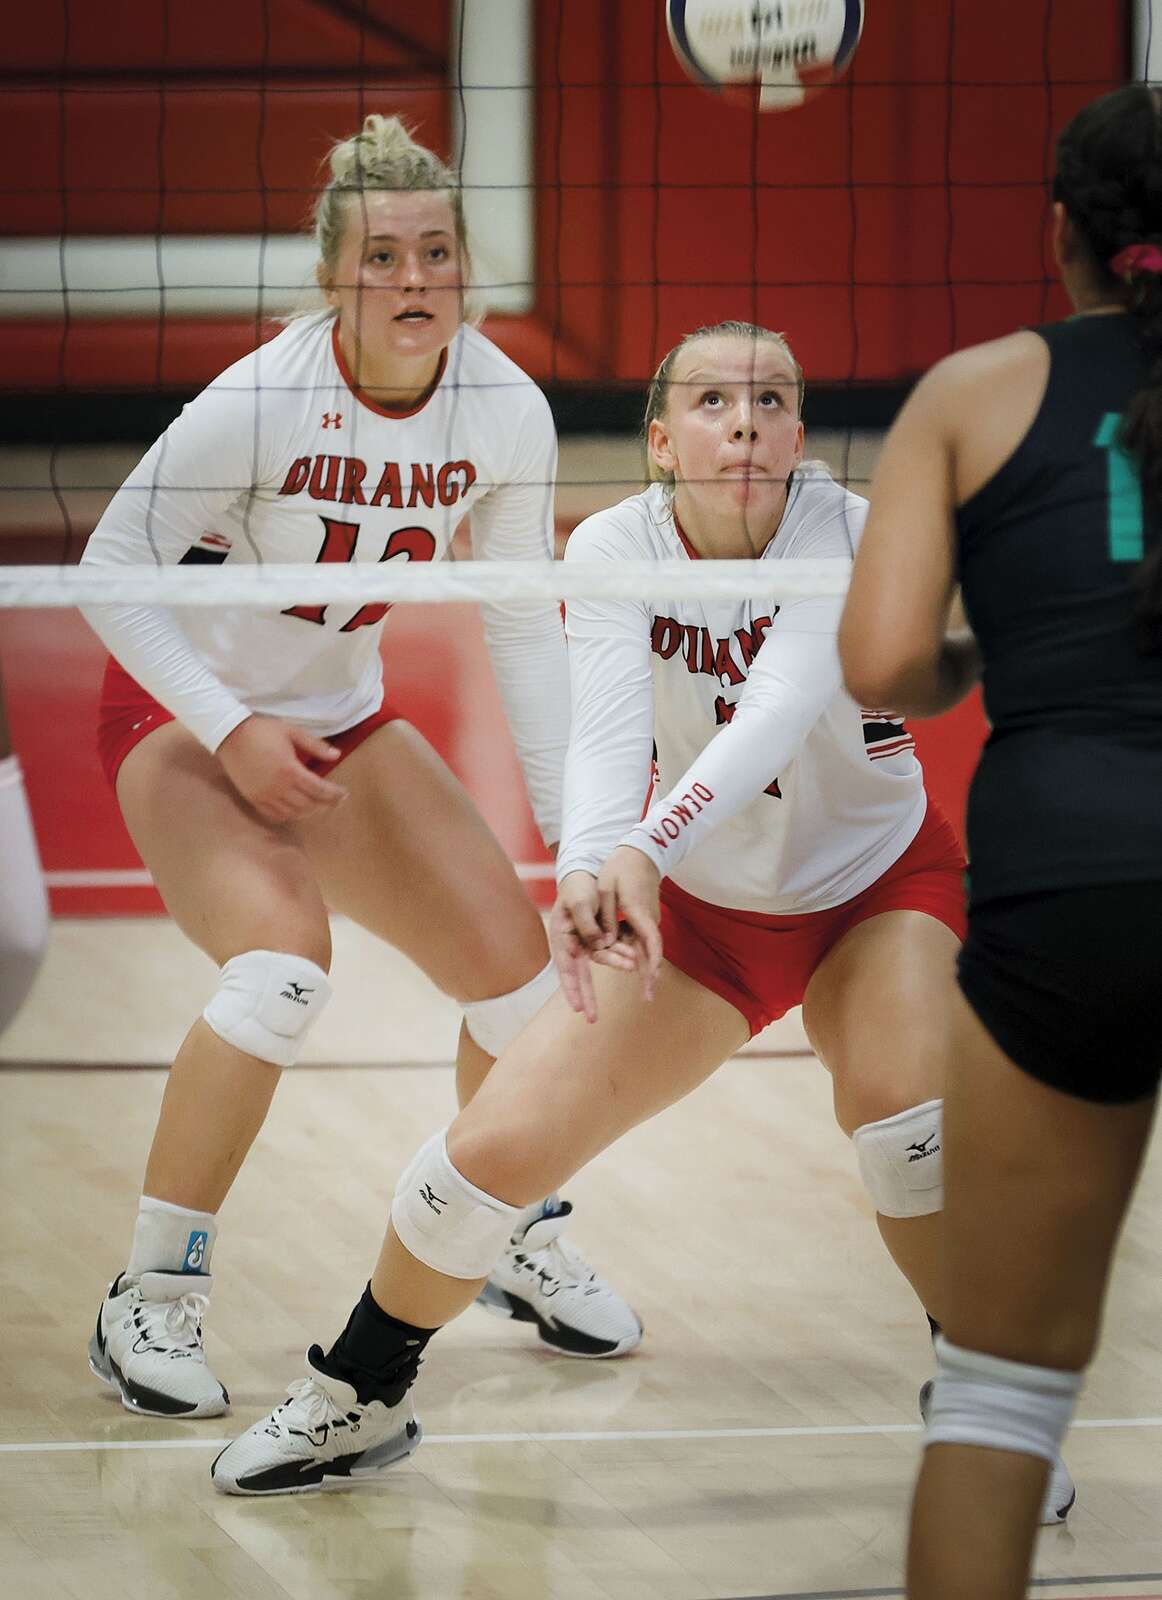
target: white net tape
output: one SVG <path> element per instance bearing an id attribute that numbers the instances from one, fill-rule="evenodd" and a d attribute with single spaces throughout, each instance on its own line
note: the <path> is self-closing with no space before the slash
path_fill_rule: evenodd
<path id="1" fill-rule="evenodd" d="M 202 607 L 251 605 L 284 609 L 295 605 L 463 601 L 522 602 L 541 600 L 600 599 L 646 602 L 657 599 L 774 600 L 784 604 L 797 599 L 844 595 L 850 576 L 850 561 L 834 560 L 746 560 L 598 563 L 481 562 L 283 565 L 273 564 L 233 568 L 118 566 L 0 566 L 0 607 L 68 607 L 97 604 Z"/>

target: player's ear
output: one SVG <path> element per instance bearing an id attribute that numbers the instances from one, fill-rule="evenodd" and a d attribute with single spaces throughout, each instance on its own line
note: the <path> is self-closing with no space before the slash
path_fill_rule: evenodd
<path id="1" fill-rule="evenodd" d="M 673 473 L 677 466 L 677 459 L 663 418 L 655 418 L 650 421 L 647 437 L 647 445 L 650 461 L 664 472 Z"/>
<path id="2" fill-rule="evenodd" d="M 792 465 L 793 470 L 801 464 L 803 458 L 805 439 L 805 431 L 803 422 L 800 418 L 797 428 Z"/>

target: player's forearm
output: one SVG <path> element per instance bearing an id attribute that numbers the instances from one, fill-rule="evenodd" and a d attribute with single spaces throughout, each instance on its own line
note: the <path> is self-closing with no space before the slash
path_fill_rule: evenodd
<path id="1" fill-rule="evenodd" d="M 166 610 L 143 607 L 97 605 L 82 608 L 82 614 L 109 650 L 131 676 L 195 735 L 210 751 L 215 751 L 225 737 L 252 713 L 228 690 L 193 650 L 176 620 Z"/>

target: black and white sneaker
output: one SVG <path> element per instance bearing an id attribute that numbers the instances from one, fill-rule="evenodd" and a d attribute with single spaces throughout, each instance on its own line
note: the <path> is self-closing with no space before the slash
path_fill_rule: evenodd
<path id="1" fill-rule="evenodd" d="M 1076 1488 L 1073 1478 L 1059 1453 L 1051 1466 L 1039 1520 L 1041 1526 L 1050 1526 L 1064 1523 L 1076 1500 Z M 928 1380 L 922 1385 L 919 1396 L 919 1407 L 922 1420 L 927 1423 L 934 1380 Z"/>
<path id="2" fill-rule="evenodd" d="M 119 1390 L 123 1406 L 130 1412 L 148 1416 L 197 1418 L 221 1415 L 228 1409 L 229 1395 L 208 1366 L 203 1347 L 202 1322 L 212 1284 L 210 1275 L 148 1272 L 136 1277 L 120 1276 L 111 1285 L 99 1311 L 87 1354 L 91 1370 L 101 1381 Z"/>
<path id="3" fill-rule="evenodd" d="M 535 1324 L 542 1341 L 565 1354 L 588 1359 L 614 1358 L 630 1352 L 641 1342 L 642 1324 L 633 1309 L 591 1268 L 576 1248 L 561 1237 L 573 1208 L 552 1197 L 541 1211 L 517 1230 L 476 1300 L 478 1305 L 495 1315 Z"/>
<path id="4" fill-rule="evenodd" d="M 254 1496 L 311 1492 L 332 1483 L 356 1481 L 374 1476 L 415 1451 L 423 1435 L 408 1392 L 393 1406 L 372 1397 L 361 1401 L 355 1386 L 325 1369 L 323 1351 L 316 1344 L 307 1353 L 307 1376 L 290 1385 L 287 1400 L 232 1442 L 218 1455 L 210 1470 L 215 1487 L 223 1493 Z"/>

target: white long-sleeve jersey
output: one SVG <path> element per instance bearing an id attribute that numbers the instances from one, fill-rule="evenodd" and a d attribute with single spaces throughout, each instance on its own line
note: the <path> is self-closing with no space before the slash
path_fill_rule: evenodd
<path id="1" fill-rule="evenodd" d="M 577 868 L 596 873 L 619 842 L 639 848 L 685 891 L 715 905 L 775 915 L 805 913 L 840 905 L 870 885 L 897 860 L 918 832 L 926 807 L 921 770 L 909 735 L 892 712 L 862 709 L 843 689 L 836 639 L 842 599 L 828 598 L 789 602 L 569 602 L 567 616 L 573 707 L 558 878 Z M 761 558 L 851 558 L 866 516 L 867 502 L 841 488 L 820 465 L 795 473 L 782 523 Z M 656 486 L 582 522 L 567 546 L 566 560 L 690 560 L 663 488 Z M 655 746 L 658 771 L 657 798 L 641 821 Z"/>
<path id="2" fill-rule="evenodd" d="M 115 494 L 82 557 L 87 564 L 353 562 L 442 559 L 466 514 L 476 556 L 499 560 L 553 560 L 556 438 L 549 406 L 534 382 L 478 331 L 463 325 L 447 348 L 437 386 L 423 405 L 393 413 L 359 395 L 342 358 L 331 317 L 300 320 L 222 373 L 174 421 Z M 337 734 L 378 710 L 385 696 L 379 642 L 387 605 L 360 607 L 166 609 L 105 605 L 85 608 L 85 616 L 123 667 L 212 750 L 252 712 L 284 717 L 319 735 Z M 552 602 L 481 606 L 493 667 L 540 830 L 549 843 L 559 838 L 561 784 L 568 729 L 568 666 L 559 608 Z"/>

